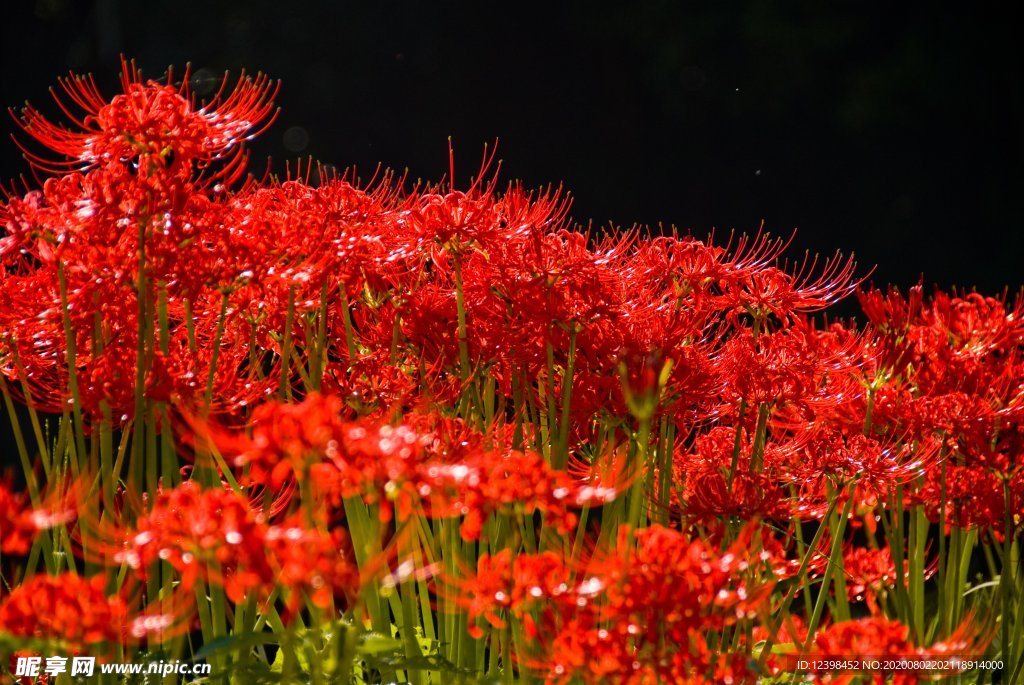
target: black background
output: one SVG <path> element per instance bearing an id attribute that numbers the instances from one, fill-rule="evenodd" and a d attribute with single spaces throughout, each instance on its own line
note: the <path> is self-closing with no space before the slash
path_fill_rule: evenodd
<path id="1" fill-rule="evenodd" d="M 573 216 L 581 222 L 675 226 L 696 233 L 756 230 L 761 221 L 774 233 L 798 231 L 792 253 L 854 251 L 864 271 L 875 264 L 874 283 L 967 285 L 991 292 L 1021 288 L 1023 104 L 1019 28 L 1006 11 L 967 2 L 941 9 L 936 3 L 786 2 L 765 0 L 697 3 L 646 0 L 605 5 L 581 0 L 535 6 L 522 3 L 240 1 L 23 0 L 6 7 L 0 31 L 0 105 L 47 104 L 49 87 L 66 71 L 95 73 L 109 94 L 115 92 L 119 53 L 135 58 L 147 76 L 160 77 L 167 65 L 191 63 L 202 87 L 225 70 L 265 71 L 282 82 L 278 122 L 254 145 L 255 161 L 272 155 L 274 168 L 283 172 L 285 159 L 308 155 L 369 175 L 378 162 L 435 181 L 447 171 L 447 137 L 453 136 L 459 181 L 475 172 L 485 143 L 498 139 L 503 177 L 535 186 L 563 183 L 575 198 Z M 0 177 L 8 179 L 26 170 L 13 142 L 0 140 Z"/>

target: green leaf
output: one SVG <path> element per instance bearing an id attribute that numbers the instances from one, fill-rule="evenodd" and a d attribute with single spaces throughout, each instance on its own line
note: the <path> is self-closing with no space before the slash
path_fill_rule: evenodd
<path id="1" fill-rule="evenodd" d="M 246 633 L 221 637 L 213 640 L 199 649 L 194 656 L 194 660 L 206 660 L 209 656 L 225 652 L 232 652 L 262 644 L 278 644 L 281 636 L 277 633 L 267 632 L 259 633 Z"/>

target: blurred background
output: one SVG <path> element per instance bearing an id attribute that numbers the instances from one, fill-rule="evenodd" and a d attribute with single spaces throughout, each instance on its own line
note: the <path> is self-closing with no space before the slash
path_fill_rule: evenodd
<path id="1" fill-rule="evenodd" d="M 1006 12 L 964 2 L 943 10 L 928 2 L 885 3 L 758 0 L 696 3 L 661 0 L 610 3 L 575 0 L 563 3 L 333 2 L 246 0 L 178 0 L 172 3 L 113 0 L 21 0 L 6 6 L 0 34 L 0 106 L 19 107 L 26 99 L 50 112 L 48 89 L 66 71 L 95 73 L 108 94 L 115 92 L 119 54 L 135 58 L 147 76 L 159 78 L 169 64 L 191 63 L 198 91 L 215 86 L 224 70 L 263 71 L 282 81 L 278 122 L 254 145 L 254 167 L 261 172 L 268 155 L 279 172 L 287 160 L 309 155 L 340 168 L 354 165 L 367 177 L 379 163 L 433 181 L 446 174 L 448 136 L 454 139 L 459 181 L 476 171 L 484 145 L 498 139 L 503 179 L 520 178 L 528 187 L 563 183 L 574 197 L 573 216 L 582 223 L 676 227 L 700 235 L 756 230 L 761 222 L 775 234 L 797 231 L 792 253 L 854 251 L 864 271 L 875 264 L 874 283 L 976 286 L 987 293 L 1022 287 L 1024 211 L 1024 114 L 1019 27 Z M 0 139 L 0 178 L 6 180 L 26 171 L 15 144 Z"/>

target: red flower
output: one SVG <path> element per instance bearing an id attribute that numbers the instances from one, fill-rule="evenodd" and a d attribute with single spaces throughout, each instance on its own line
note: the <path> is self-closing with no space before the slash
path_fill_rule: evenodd
<path id="1" fill-rule="evenodd" d="M 105 591 L 107 580 L 103 573 L 88 579 L 73 573 L 66 573 L 59 576 L 41 574 L 32 576 L 14 589 L 0 604 L 0 631 L 16 636 L 59 641 L 68 648 L 77 652 L 99 643 L 118 644 L 125 638 L 128 625 L 128 613 L 126 603 L 118 596 L 108 597 Z"/>
<path id="2" fill-rule="evenodd" d="M 966 621 L 949 637 L 928 647 L 916 647 L 909 637 L 909 628 L 900 622 L 882 617 L 873 617 L 833 624 L 816 635 L 814 642 L 814 659 L 852 659 L 871 658 L 881 660 L 898 660 L 902 657 L 911 661 L 954 656 L 960 659 L 970 659 L 982 654 L 991 637 L 990 633 L 980 631 L 970 620 Z M 933 679 L 932 675 L 950 675 L 949 671 L 935 672 L 907 668 L 890 673 L 871 673 L 872 682 L 880 684 L 890 682 L 896 685 L 908 685 Z M 814 674 L 816 683 L 848 683 L 865 674 L 844 673 L 834 676 L 827 672 L 822 674 Z"/>
<path id="3" fill-rule="evenodd" d="M 906 585 L 909 571 L 909 561 L 904 554 L 903 578 L 899 579 L 890 547 L 875 549 L 859 547 L 851 547 L 844 550 L 843 569 L 846 576 L 846 584 L 849 601 L 866 601 L 869 610 L 873 615 L 877 614 L 877 598 L 882 597 L 899 581 Z M 937 559 L 925 568 L 924 579 L 931 577 L 937 571 Z"/>
<path id="4" fill-rule="evenodd" d="M 201 489 L 191 480 L 175 488 L 159 493 L 151 511 L 141 517 L 133 528 L 108 533 L 107 537 L 120 538 L 120 543 L 105 542 L 113 564 L 127 564 L 145 579 L 152 565 L 161 560 L 169 564 L 179 573 L 182 592 L 190 591 L 199 579 L 222 586 L 231 602 L 240 602 L 251 596 L 267 598 L 275 588 L 281 589 L 290 615 L 294 615 L 304 596 L 309 596 L 318 606 L 326 607 L 332 598 L 339 597 L 345 604 L 357 594 L 361 579 L 343 532 L 332 535 L 310 526 L 296 515 L 279 524 L 270 525 L 250 501 L 230 490 Z"/>
<path id="5" fill-rule="evenodd" d="M 318 608 L 327 609 L 334 598 L 340 598 L 343 607 L 348 607 L 357 595 L 361 581 L 360 571 L 356 566 L 346 531 L 338 528 L 331 534 L 318 530 L 312 530 L 294 520 L 267 528 L 265 536 L 266 553 L 274 568 L 274 577 L 264 580 L 265 592 L 274 587 L 285 590 L 289 613 L 293 615 L 299 610 L 303 597 L 307 595 Z M 372 564 L 363 571 L 363 577 L 371 576 L 381 569 Z"/>
<path id="6" fill-rule="evenodd" d="M 856 264 L 851 257 L 845 261 L 838 252 L 834 256 L 823 260 L 819 269 L 819 259 L 817 255 L 807 257 L 789 273 L 773 266 L 750 265 L 738 259 L 734 260 L 738 273 L 729 280 L 721 301 L 733 317 L 739 314 L 750 314 L 756 319 L 763 321 L 772 314 L 784 321 L 795 315 L 822 310 L 855 291 L 863 279 L 856 279 L 854 275 Z"/>
<path id="7" fill-rule="evenodd" d="M 188 87 L 189 75 L 186 69 L 180 88 L 170 85 L 173 79 L 169 70 L 166 85 L 144 80 L 133 63 L 122 62 L 121 84 L 123 92 L 107 103 L 91 77 L 73 76 L 60 82 L 64 95 L 84 112 L 76 116 L 61 98 L 55 95 L 58 104 L 79 130 L 73 130 L 50 122 L 37 110 L 29 106 L 25 108 L 21 123 L 23 130 L 45 146 L 69 159 L 60 162 L 49 161 L 30 153 L 28 158 L 43 169 L 56 171 L 137 160 L 139 174 L 148 175 L 154 167 L 188 173 L 193 162 L 205 164 L 230 152 L 237 154 L 239 142 L 258 133 L 273 114 L 271 100 L 277 91 L 265 76 L 249 79 L 243 75 L 233 89 L 228 91 L 227 76 L 214 100 L 196 108 Z"/>
<path id="8" fill-rule="evenodd" d="M 58 484 L 37 508 L 32 507 L 27 493 L 14 491 L 10 486 L 10 479 L 1 479 L 0 484 L 0 553 L 22 555 L 27 553 L 35 536 L 41 531 L 73 522 L 77 516 L 75 490 L 69 490 Z"/>
<path id="9" fill-rule="evenodd" d="M 123 533 L 123 548 L 115 551 L 113 562 L 127 564 L 145 578 L 149 566 L 160 560 L 167 562 L 181 574 L 182 585 L 187 591 L 199 578 L 223 585 L 228 596 L 234 601 L 241 601 L 247 592 L 274 576 L 265 552 L 264 543 L 266 527 L 262 514 L 255 512 L 248 501 L 228 490 L 211 489 L 202 490 L 192 481 L 187 481 L 176 488 L 160 492 L 157 496 L 151 511 L 139 519 L 134 528 Z"/>
<path id="10" fill-rule="evenodd" d="M 623 528 L 617 548 L 596 552 L 589 563 L 569 564 L 553 553 L 511 555 L 508 550 L 481 558 L 475 574 L 467 579 L 451 579 L 473 621 L 480 618 L 500 629 L 511 615 L 523 622 L 531 652 L 519 655 L 521 663 L 542 673 L 551 683 L 565 683 L 577 678 L 587 683 L 704 682 L 704 676 L 741 683 L 748 676 L 742 655 L 716 656 L 706 641 L 710 632 L 751 620 L 767 601 L 772 586 L 753 580 L 750 528 L 724 553 L 700 540 L 691 540 L 676 531 L 657 526 L 636 531 L 636 546 L 628 545 L 628 532 Z M 479 622 L 473 632 L 483 634 Z"/>

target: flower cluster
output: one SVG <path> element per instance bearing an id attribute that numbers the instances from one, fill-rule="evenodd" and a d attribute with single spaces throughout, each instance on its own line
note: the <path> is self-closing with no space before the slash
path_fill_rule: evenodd
<path id="1" fill-rule="evenodd" d="M 496 628 L 506 628 L 508 615 L 521 620 L 534 653 L 528 656 L 529 664 L 546 672 L 548 682 L 568 682 L 577 677 L 588 683 L 704 682 L 703 677 L 715 681 L 741 681 L 750 676 L 743 659 L 721 654 L 706 641 L 711 631 L 748 624 L 767 608 L 772 584 L 759 582 L 751 567 L 759 562 L 751 543 L 751 527 L 724 553 L 700 540 L 689 540 L 677 531 L 658 526 L 637 531 L 634 545 L 627 530 L 621 530 L 616 547 L 629 551 L 624 555 L 605 549 L 578 569 L 553 552 L 512 557 L 509 551 L 481 557 L 475 574 L 457 583 L 471 622 L 480 618 Z"/>
<path id="2" fill-rule="evenodd" d="M 199 633 L 223 669 L 237 665 L 219 644 L 266 663 L 265 641 L 277 643 L 266 672 L 319 681 L 325 675 L 437 683 L 448 671 L 556 683 L 748 682 L 781 675 L 779 653 L 998 654 L 1012 674 L 1024 658 L 1018 552 L 1024 493 L 1024 297 L 870 289 L 851 258 L 784 260 L 787 243 L 763 231 L 725 241 L 638 231 L 584 231 L 572 223 L 562 191 L 499 187 L 487 155 L 469 188 L 457 188 L 454 164 L 445 183 L 412 185 L 386 171 L 367 181 L 308 163 L 259 180 L 246 175 L 245 141 L 271 124 L 276 86 L 263 76 L 225 82 L 215 99 L 199 103 L 183 79 L 149 80 L 125 63 L 120 94 L 107 101 L 89 78 L 65 79 L 57 100 L 70 125 L 54 123 L 29 106 L 20 118 L 24 150 L 41 183 L 0 201 L 0 390 L 28 407 L 28 424 L 16 426 L 27 488 L 0 481 L 0 639 L 55 639 L 75 648 L 184 649 L 181 632 Z M 817 315 L 855 292 L 865 315 L 862 324 Z M 1001 614 L 998 645 L 976 616 Z"/>

